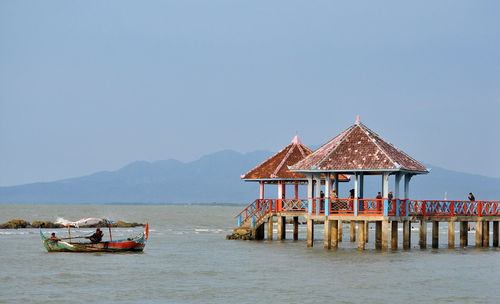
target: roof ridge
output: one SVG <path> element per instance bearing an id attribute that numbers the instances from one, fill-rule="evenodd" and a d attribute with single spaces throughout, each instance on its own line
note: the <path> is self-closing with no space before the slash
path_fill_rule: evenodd
<path id="1" fill-rule="evenodd" d="M 270 177 L 272 178 L 276 177 L 277 174 L 283 166 L 286 161 L 290 156 L 293 151 L 295 146 L 297 145 L 293 144 L 292 145 L 285 156 L 275 170 L 271 175 Z"/>
<path id="2" fill-rule="evenodd" d="M 401 168 L 401 165 L 393 160 L 389 155 L 387 151 L 385 151 L 385 149 L 377 143 L 376 139 L 372 138 L 369 133 L 371 133 L 375 135 L 375 136 L 379 138 L 383 141 L 387 143 L 393 147 L 397 150 L 394 146 L 385 140 L 379 135 L 361 123 L 359 123 L 360 128 L 368 130 L 370 132 L 365 132 L 365 133 L 371 140 L 385 155 L 397 169 Z"/>
<path id="3" fill-rule="evenodd" d="M 339 147 L 341 143 L 343 143 L 346 137 L 351 134 L 353 130 L 354 130 L 356 125 L 353 125 L 351 126 L 342 132 L 337 136 L 330 141 L 336 140 L 335 139 L 339 136 L 340 136 L 344 133 L 346 133 L 337 145 L 324 157 L 319 161 L 318 161 L 316 166 L 318 166 L 326 159 Z M 352 130 L 349 130 L 350 129 Z M 347 132 L 348 131 L 350 132 Z"/>

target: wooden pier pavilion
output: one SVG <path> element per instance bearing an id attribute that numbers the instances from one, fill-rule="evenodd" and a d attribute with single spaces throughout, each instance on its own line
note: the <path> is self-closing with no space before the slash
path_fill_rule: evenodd
<path id="1" fill-rule="evenodd" d="M 289 210 L 288 216 L 293 218 L 294 231 L 293 236 L 294 240 L 298 240 L 298 216 L 303 214 L 307 204 L 307 198 L 299 198 L 299 186 L 308 185 L 309 181 L 304 173 L 296 172 L 290 172 L 289 167 L 303 159 L 313 152 L 300 141 L 297 134 L 290 144 L 245 174 L 240 177 L 245 181 L 252 182 L 259 182 L 260 188 L 260 194 L 258 198 L 244 209 L 238 216 L 238 227 L 244 227 L 238 229 L 247 229 L 254 239 L 264 239 L 264 222 L 268 223 L 268 239 L 272 240 L 273 236 L 273 216 L 270 208 Z M 285 218 L 278 216 L 278 240 L 283 240 L 286 236 L 285 230 L 286 224 Z M 264 194 L 265 192 L 265 185 L 277 185 L 277 194 L 276 199 L 266 199 Z M 294 193 L 293 197 L 287 197 L 286 186 L 294 186 Z M 348 182 L 349 178 L 341 173 L 338 182 Z M 259 214 L 268 213 L 267 216 L 250 216 L 258 212 Z M 325 181 L 323 174 L 320 183 Z M 315 188 L 315 181 L 310 185 Z"/>
<path id="2" fill-rule="evenodd" d="M 419 223 L 419 247 L 427 248 L 427 224 L 432 223 L 432 247 L 437 249 L 439 242 L 439 225 L 443 222 L 448 223 L 448 248 L 455 248 L 455 225 L 458 224 L 460 233 L 459 242 L 460 247 L 468 247 L 468 223 L 475 222 L 475 247 L 499 246 L 500 201 L 466 201 L 420 200 L 410 199 L 410 179 L 417 174 L 427 174 L 428 170 L 420 163 L 392 145 L 361 123 L 358 118 L 357 122 L 313 152 L 309 153 L 288 167 L 290 174 L 302 174 L 300 183 L 307 185 L 307 199 L 288 199 L 280 195 L 275 199 L 264 199 L 263 190 L 260 198 L 249 205 L 238 216 L 238 229 L 249 229 L 252 233 L 253 239 L 264 239 L 264 225 L 268 226 L 268 239 L 272 240 L 274 216 L 278 219 L 278 240 L 286 239 L 285 226 L 287 217 L 297 218 L 302 215 L 307 221 L 307 246 L 314 246 L 314 226 L 319 222 L 324 223 L 324 247 L 329 249 L 338 247 L 342 234 L 342 224 L 350 221 L 351 233 L 350 242 L 358 241 L 358 249 L 363 250 L 368 239 L 368 224 L 375 223 L 375 248 L 383 250 L 398 248 L 398 225 L 403 224 L 403 234 L 402 247 L 408 250 L 411 246 L 411 223 Z M 364 175 L 380 175 L 382 198 L 364 198 Z M 343 174 L 354 176 L 354 197 L 344 198 L 330 197 L 332 186 L 339 194 L 339 182 Z M 388 192 L 390 175 L 394 176 L 394 194 L 391 199 Z M 242 177 L 248 181 L 251 171 Z M 294 241 L 298 232 L 294 226 Z M 399 187 L 403 180 L 403 192 Z M 490 230 L 493 238 L 490 243 Z M 282 150 L 270 159 L 280 154 Z M 324 193 L 324 198 L 319 194 Z"/>

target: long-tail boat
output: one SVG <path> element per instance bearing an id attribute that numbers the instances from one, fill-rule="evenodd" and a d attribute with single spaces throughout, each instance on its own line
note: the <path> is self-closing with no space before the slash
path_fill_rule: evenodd
<path id="1" fill-rule="evenodd" d="M 42 242 L 48 252 L 112 252 L 135 251 L 143 251 L 147 241 L 149 232 L 148 223 L 146 223 L 144 234 L 142 233 L 135 237 L 117 240 L 112 240 L 111 229 L 112 222 L 106 219 L 98 218 L 88 218 L 73 222 L 69 222 L 65 221 L 63 224 L 68 228 L 69 237 L 65 238 L 53 238 L 45 237 L 40 228 L 40 234 Z M 109 241 L 91 242 L 73 242 L 71 236 L 70 227 L 80 227 L 83 226 L 107 226 L 109 229 Z M 73 237 L 73 240 L 83 238 L 87 239 L 90 237 Z"/>

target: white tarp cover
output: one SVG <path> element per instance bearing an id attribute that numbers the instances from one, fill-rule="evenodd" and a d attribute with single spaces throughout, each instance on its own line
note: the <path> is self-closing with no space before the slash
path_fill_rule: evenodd
<path id="1" fill-rule="evenodd" d="M 102 218 L 86 218 L 73 222 L 66 220 L 62 218 L 58 218 L 56 222 L 57 224 L 61 224 L 65 226 L 72 226 L 78 228 L 81 226 L 87 226 L 100 224 L 107 225 L 112 223 L 112 222 L 106 219 Z"/>

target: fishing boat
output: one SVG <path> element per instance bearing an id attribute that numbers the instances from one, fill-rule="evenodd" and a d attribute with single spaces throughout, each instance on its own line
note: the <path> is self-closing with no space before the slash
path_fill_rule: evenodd
<path id="1" fill-rule="evenodd" d="M 59 223 L 68 227 L 68 238 L 52 238 L 46 237 L 40 229 L 40 234 L 42 242 L 48 252 L 113 252 L 136 251 L 143 251 L 147 241 L 149 232 L 148 223 L 146 223 L 145 230 L 144 232 L 134 237 L 117 240 L 112 240 L 111 225 L 115 223 L 103 218 L 88 218 L 73 222 L 64 221 Z M 88 239 L 91 237 L 85 236 L 80 236 L 71 238 L 71 234 L 70 227 L 74 227 L 78 228 L 83 226 L 104 227 L 108 226 L 109 232 L 109 241 L 91 242 L 92 241 L 76 242 L 73 240 L 77 239 Z"/>

